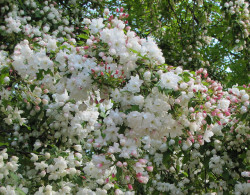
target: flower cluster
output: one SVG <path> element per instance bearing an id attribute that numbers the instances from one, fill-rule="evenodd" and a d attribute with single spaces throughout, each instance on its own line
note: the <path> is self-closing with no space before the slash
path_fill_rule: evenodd
<path id="1" fill-rule="evenodd" d="M 31 36 L 17 44 L 12 55 L 8 56 L 5 51 L 0 51 L 0 89 L 1 127 L 5 136 L 1 140 L 1 144 L 5 149 L 0 154 L 0 192 L 4 194 L 26 193 L 39 195 L 44 194 L 110 194 L 123 195 L 163 193 L 176 194 L 228 193 L 245 194 L 249 193 L 249 185 L 246 180 L 250 157 L 249 146 L 249 86 L 240 87 L 236 86 L 228 90 L 223 90 L 221 84 L 209 78 L 206 69 L 201 68 L 195 72 L 185 70 L 181 67 L 174 67 L 164 64 L 163 54 L 152 38 L 141 39 L 126 24 L 127 14 L 120 8 L 118 17 L 109 16 L 109 10 L 105 9 L 104 18 L 84 19 L 85 29 L 78 37 L 57 37 L 47 28 L 43 28 L 48 34 L 38 35 L 35 39 Z M 47 6 L 43 10 L 45 14 L 49 11 L 47 18 L 56 24 L 59 12 Z M 17 30 L 20 26 L 17 19 L 13 23 Z"/>
<path id="2" fill-rule="evenodd" d="M 240 51 L 247 47 L 247 44 L 245 40 L 249 37 L 249 14 L 249 3 L 244 1 L 245 0 L 238 0 L 234 2 L 233 1 L 227 2 L 223 5 L 226 9 L 226 13 L 228 13 L 231 17 L 235 17 L 236 18 L 237 28 L 241 29 L 241 33 L 237 35 L 235 41 L 236 45 L 234 48 L 235 51 Z M 227 31 L 231 30 L 230 29 L 230 27 L 228 27 Z"/>

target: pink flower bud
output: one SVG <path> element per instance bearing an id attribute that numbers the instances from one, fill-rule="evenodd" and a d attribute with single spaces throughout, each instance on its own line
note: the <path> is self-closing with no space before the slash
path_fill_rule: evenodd
<path id="1" fill-rule="evenodd" d="M 125 179 L 128 181 L 130 181 L 130 176 L 125 176 Z"/>
<path id="2" fill-rule="evenodd" d="M 118 161 L 116 164 L 116 166 L 121 167 L 123 166 L 122 162 Z"/>
<path id="3" fill-rule="evenodd" d="M 190 107 L 189 110 L 189 112 L 194 112 L 194 108 L 192 107 Z"/>
<path id="4" fill-rule="evenodd" d="M 214 111 L 217 113 L 221 111 L 220 110 L 216 108 Z"/>
<path id="5" fill-rule="evenodd" d="M 142 164 L 146 164 L 147 162 L 147 160 L 145 159 L 139 159 L 139 162 Z"/>
<path id="6" fill-rule="evenodd" d="M 43 99 L 42 102 L 45 106 L 46 105 L 48 104 L 48 100 L 47 99 Z"/>
<path id="7" fill-rule="evenodd" d="M 177 104 L 181 103 L 180 102 L 180 99 L 176 99 L 175 102 Z"/>
<path id="8" fill-rule="evenodd" d="M 80 176 L 83 178 L 81 179 L 86 179 L 86 177 L 84 176 Z"/>
<path id="9" fill-rule="evenodd" d="M 145 176 L 140 176 L 139 178 L 138 176 L 138 180 L 141 184 L 142 183 L 146 184 L 147 183 L 149 178 Z"/>
<path id="10" fill-rule="evenodd" d="M 39 106 L 35 106 L 35 110 L 38 111 L 40 111 L 40 107 Z"/>
<path id="11" fill-rule="evenodd" d="M 217 113 L 217 115 L 219 118 L 223 118 L 223 114 L 221 113 Z"/>
<path id="12" fill-rule="evenodd" d="M 131 29 L 130 25 L 129 27 L 128 25 L 125 29 L 128 31 Z"/>
<path id="13" fill-rule="evenodd" d="M 128 184 L 128 188 L 129 190 L 133 190 L 133 188 L 131 184 Z"/>
<path id="14" fill-rule="evenodd" d="M 225 114 L 226 116 L 230 116 L 230 112 L 226 111 Z"/>
<path id="15" fill-rule="evenodd" d="M 153 166 L 147 166 L 147 168 L 146 168 L 148 172 L 152 172 L 153 170 Z"/>
<path id="16" fill-rule="evenodd" d="M 109 182 L 109 178 L 106 178 L 105 181 L 105 183 L 108 183 Z"/>
<path id="17" fill-rule="evenodd" d="M 214 111 L 210 114 L 212 114 L 212 116 L 216 116 L 216 111 Z"/>
<path id="18" fill-rule="evenodd" d="M 131 155 L 136 157 L 137 155 L 137 153 L 134 149 L 131 153 Z"/>
<path id="19" fill-rule="evenodd" d="M 203 111 L 202 115 L 205 119 L 207 115 L 206 111 Z"/>

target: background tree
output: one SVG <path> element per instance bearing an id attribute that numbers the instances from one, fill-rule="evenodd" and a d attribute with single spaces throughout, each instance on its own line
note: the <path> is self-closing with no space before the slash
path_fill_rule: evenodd
<path id="1" fill-rule="evenodd" d="M 249 62 L 249 16 L 248 3 L 240 0 L 235 1 L 215 0 L 210 1 L 204 0 L 180 0 L 149 0 L 147 1 L 135 0 L 123 1 L 111 1 L 106 3 L 110 6 L 122 6 L 127 10 L 131 17 L 128 18 L 129 23 L 133 29 L 137 32 L 139 36 L 145 37 L 149 35 L 155 37 L 166 58 L 166 63 L 174 66 L 181 65 L 185 68 L 194 70 L 201 67 L 206 67 L 211 77 L 221 82 L 227 86 L 231 86 L 235 83 L 241 84 L 249 84 L 249 73 L 250 69 Z"/>

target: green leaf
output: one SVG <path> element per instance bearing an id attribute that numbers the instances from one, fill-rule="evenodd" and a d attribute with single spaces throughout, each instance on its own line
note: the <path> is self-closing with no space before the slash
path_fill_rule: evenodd
<path id="1" fill-rule="evenodd" d="M 172 91 L 172 95 L 176 98 L 178 98 L 181 94 L 181 92 L 179 91 Z"/>
<path id="2" fill-rule="evenodd" d="M 9 73 L 2 73 L 0 76 L 0 84 L 4 84 L 4 78 L 7 76 L 9 76 Z"/>
<path id="3" fill-rule="evenodd" d="M 82 127 L 84 128 L 86 126 L 87 122 L 85 120 L 82 124 L 81 122 Z"/>
<path id="4" fill-rule="evenodd" d="M 73 181 L 79 185 L 80 186 L 81 186 L 83 182 L 81 177 L 79 176 L 75 176 L 74 178 L 73 176 Z"/>
<path id="5" fill-rule="evenodd" d="M 195 75 L 195 72 L 193 71 L 189 72 L 193 75 Z"/>
<path id="6" fill-rule="evenodd" d="M 166 94 L 167 96 L 174 91 L 172 90 L 174 89 L 164 89 L 165 96 Z"/>
<path id="7" fill-rule="evenodd" d="M 2 106 L 3 104 L 6 108 L 8 105 L 11 105 L 11 102 L 5 99 L 2 100 Z"/>
<path id="8" fill-rule="evenodd" d="M 80 38 L 87 39 L 90 38 L 85 34 L 81 34 L 77 36 Z"/>
<path id="9" fill-rule="evenodd" d="M 114 184 L 114 188 L 117 189 L 119 189 L 119 186 L 116 184 Z"/>
<path id="10" fill-rule="evenodd" d="M 243 120 L 247 119 L 248 112 L 247 114 L 247 112 L 243 114 L 242 114 L 240 119 Z"/>
<path id="11" fill-rule="evenodd" d="M 208 113 L 205 119 L 208 125 L 211 125 L 212 121 L 212 120 L 209 114 Z"/>
<path id="12" fill-rule="evenodd" d="M 205 156 L 204 160 L 204 164 L 203 162 L 205 169 L 209 169 L 209 163 L 210 159 L 209 156 Z M 204 150 L 204 152 L 205 152 L 205 151 Z"/>
<path id="13" fill-rule="evenodd" d="M 31 92 L 32 91 L 35 89 L 36 85 L 30 85 Z"/>
<path id="14" fill-rule="evenodd" d="M 106 114 L 103 112 L 102 113 L 101 111 L 100 116 L 104 118 L 106 117 Z"/>
<path id="15" fill-rule="evenodd" d="M 25 124 L 22 125 L 25 126 L 30 132 L 31 128 L 31 127 Z"/>
<path id="16" fill-rule="evenodd" d="M 176 165 L 176 170 L 178 174 L 180 170 L 180 166 L 178 165 Z"/>
<path id="17" fill-rule="evenodd" d="M 230 176 L 227 170 L 224 169 L 224 171 L 222 175 L 223 179 L 223 180 L 228 181 L 230 177 Z"/>
<path id="18" fill-rule="evenodd" d="M 168 168 L 170 167 L 171 163 L 171 156 L 172 152 L 168 150 L 167 151 L 163 153 L 163 161 L 162 161 L 164 165 Z"/>
<path id="19" fill-rule="evenodd" d="M 205 81 L 202 81 L 202 84 L 208 87 L 209 85 L 209 83 Z"/>
<path id="20" fill-rule="evenodd" d="M 125 111 L 125 114 L 127 114 L 133 111 L 140 111 L 139 105 L 132 105 L 131 108 Z"/>
<path id="21" fill-rule="evenodd" d="M 124 134 L 125 130 L 126 130 L 126 126 L 124 125 L 122 125 L 119 130 L 119 134 Z"/>
<path id="22" fill-rule="evenodd" d="M 63 46 L 60 46 L 60 50 L 67 49 L 69 48 L 65 45 L 61 45 Z"/>
<path id="23" fill-rule="evenodd" d="M 153 195 L 159 195 L 161 193 L 158 191 L 154 190 L 152 194 Z"/>
<path id="24" fill-rule="evenodd" d="M 47 69 L 49 70 L 43 72 L 46 74 L 51 74 L 49 75 L 53 76 L 53 71 L 52 73 L 51 69 Z"/>
<path id="25" fill-rule="evenodd" d="M 26 193 L 21 189 L 17 187 L 16 190 L 17 191 L 19 195 L 26 195 Z"/>
<path id="26" fill-rule="evenodd" d="M 184 154 L 183 163 L 184 164 L 186 164 L 189 160 L 189 156 L 186 154 Z"/>
<path id="27" fill-rule="evenodd" d="M 7 143 L 4 143 L 0 142 L 0 146 L 9 146 L 9 143 L 5 142 Z"/>
<path id="28" fill-rule="evenodd" d="M 41 15 L 39 10 L 35 11 L 35 17 L 40 17 Z"/>
<path id="29" fill-rule="evenodd" d="M 188 173 L 184 172 L 181 173 L 186 177 L 188 177 Z"/>
<path id="30" fill-rule="evenodd" d="M 42 80 L 44 78 L 43 71 L 44 70 L 39 70 L 38 74 L 37 72 L 36 74 L 37 80 Z"/>
<path id="31" fill-rule="evenodd" d="M 133 49 L 129 48 L 130 51 L 136 54 L 139 54 L 139 52 Z"/>
<path id="32" fill-rule="evenodd" d="M 13 180 L 13 182 L 14 180 L 17 185 L 19 182 L 19 177 L 15 174 L 16 173 L 10 172 L 10 176 Z"/>
<path id="33" fill-rule="evenodd" d="M 117 168 L 117 172 L 116 177 L 118 181 L 121 179 L 122 173 L 122 168 L 118 167 L 115 168 Z"/>
<path id="34" fill-rule="evenodd" d="M 230 195 L 229 191 L 223 191 L 223 195 Z"/>
<path id="35" fill-rule="evenodd" d="M 196 103 L 193 98 L 191 98 L 188 104 L 188 108 L 193 107 L 197 106 L 196 105 Z"/>
<path id="36" fill-rule="evenodd" d="M 89 34 L 89 30 L 85 29 L 87 30 L 83 30 L 83 32 L 86 32 L 84 33 Z"/>
<path id="37" fill-rule="evenodd" d="M 184 75 L 183 81 L 185 82 L 189 82 L 190 80 L 190 78 L 185 76 Z"/>
<path id="38" fill-rule="evenodd" d="M 181 75 L 183 75 L 183 81 L 186 82 L 190 81 L 190 74 L 187 72 L 185 72 Z"/>

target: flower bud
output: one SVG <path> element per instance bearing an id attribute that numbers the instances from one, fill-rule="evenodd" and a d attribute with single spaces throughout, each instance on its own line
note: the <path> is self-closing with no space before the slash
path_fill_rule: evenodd
<path id="1" fill-rule="evenodd" d="M 149 166 L 146 168 L 148 172 L 152 172 L 153 170 L 153 166 Z"/>
<path id="2" fill-rule="evenodd" d="M 4 82 L 7 83 L 11 80 L 10 79 L 7 75 L 4 79 Z"/>

